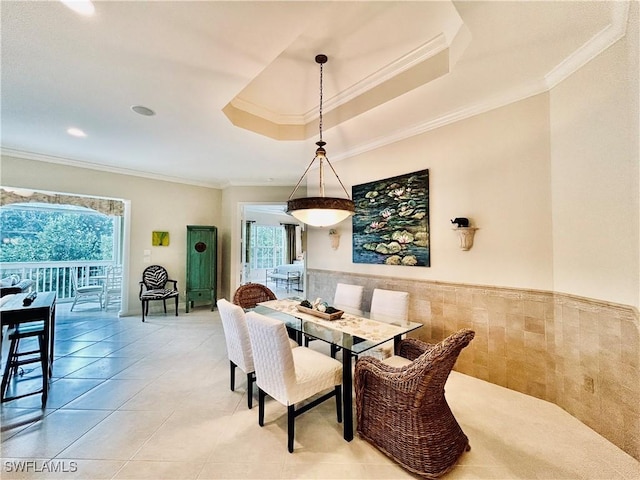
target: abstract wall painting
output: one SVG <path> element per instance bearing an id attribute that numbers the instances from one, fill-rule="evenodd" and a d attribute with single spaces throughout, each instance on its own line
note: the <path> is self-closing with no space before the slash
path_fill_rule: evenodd
<path id="1" fill-rule="evenodd" d="M 359 185 L 352 186 L 352 195 L 355 205 L 355 213 L 352 218 L 353 228 L 353 262 L 358 263 L 430 267 L 429 216 L 429 169 Z"/>
<path id="2" fill-rule="evenodd" d="M 155 246 L 169 246 L 170 242 L 170 239 L 169 232 L 161 231 L 153 231 L 152 234 L 152 245 Z"/>

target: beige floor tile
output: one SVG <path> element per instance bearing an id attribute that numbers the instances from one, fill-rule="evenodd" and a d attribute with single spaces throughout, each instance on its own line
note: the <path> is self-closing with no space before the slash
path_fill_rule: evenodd
<path id="1" fill-rule="evenodd" d="M 21 431 L 37 422 L 42 421 L 46 415 L 50 414 L 55 410 L 49 409 L 43 410 L 39 408 L 18 408 L 12 407 L 10 402 L 0 408 L 0 443 L 4 442 Z"/>
<path id="2" fill-rule="evenodd" d="M 81 409 L 117 410 L 121 406 L 144 388 L 150 382 L 147 380 L 119 380 L 109 379 L 74 400 L 67 405 L 68 408 Z"/>
<path id="3" fill-rule="evenodd" d="M 168 417 L 166 413 L 157 411 L 149 412 L 115 411 L 103 421 L 97 425 L 59 454 L 64 458 L 111 460 L 130 460 L 135 454 L 161 426 Z"/>
<path id="4" fill-rule="evenodd" d="M 222 414 L 212 408 L 204 408 L 202 409 L 184 409 L 176 410 L 160 427 L 136 453 L 132 460 L 161 460 L 184 462 L 203 462 L 208 459 L 216 444 L 220 433 L 217 420 Z"/>
<path id="5" fill-rule="evenodd" d="M 2 444 L 2 457 L 16 457 L 29 459 L 38 458 L 53 458 L 62 451 L 109 415 L 109 411 L 94 411 L 65 409 L 56 411 L 47 416 L 45 421 L 40 421 L 21 431 Z"/>
<path id="6" fill-rule="evenodd" d="M 158 461 L 129 461 L 124 466 L 113 478 L 120 480 L 155 480 L 159 479 L 186 480 L 197 479 L 199 474 L 204 464 L 196 462 L 180 462 Z"/>
<path id="7" fill-rule="evenodd" d="M 279 463 L 212 463 L 210 462 L 205 464 L 197 479 L 200 480 L 226 479 L 249 480 L 272 480 L 285 478 L 283 475 L 283 465 Z"/>
<path id="8" fill-rule="evenodd" d="M 356 464 L 356 465 L 349 463 L 343 464 L 333 463 L 315 463 L 293 464 L 288 464 L 284 466 L 282 478 L 287 479 L 322 479 L 330 480 L 353 479 L 365 479 L 369 478 L 365 466 Z"/>

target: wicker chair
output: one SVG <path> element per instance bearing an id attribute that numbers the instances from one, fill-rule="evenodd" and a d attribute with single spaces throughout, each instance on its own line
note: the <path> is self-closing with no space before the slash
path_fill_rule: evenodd
<path id="1" fill-rule="evenodd" d="M 269 288 L 264 285 L 256 283 L 248 283 L 240 286 L 236 291 L 233 298 L 233 304 L 238 305 L 245 309 L 254 308 L 258 303 L 271 300 L 276 300 L 277 298 L 275 294 Z"/>
<path id="2" fill-rule="evenodd" d="M 400 355 L 410 360 L 405 367 L 392 367 L 373 357 L 361 357 L 356 363 L 355 374 L 357 433 L 412 473 L 428 478 L 437 478 L 451 469 L 463 452 L 469 450 L 469 441 L 454 417 L 445 399 L 444 385 L 462 349 L 468 345 L 475 335 L 473 331 L 465 329 L 455 333 L 436 345 L 431 345 L 416 339 L 403 339 L 400 345 Z"/>

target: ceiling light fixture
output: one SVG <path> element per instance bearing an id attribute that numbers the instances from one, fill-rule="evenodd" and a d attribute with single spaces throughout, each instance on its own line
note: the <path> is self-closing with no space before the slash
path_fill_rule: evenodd
<path id="1" fill-rule="evenodd" d="M 329 58 L 325 55 L 319 54 L 314 59 L 320 66 L 320 92 L 319 115 L 319 141 L 315 143 L 318 147 L 313 158 L 292 192 L 287 202 L 287 213 L 306 224 L 311 226 L 322 227 L 334 225 L 346 219 L 354 213 L 355 207 L 347 191 L 327 156 L 324 147 L 327 143 L 323 141 L 323 66 Z M 292 198 L 316 159 L 319 161 L 319 178 L 320 196 L 294 199 Z M 324 180 L 324 160 L 328 164 L 348 198 L 339 198 L 325 197 Z"/>
<path id="2" fill-rule="evenodd" d="M 81 15 L 86 16 L 92 16 L 95 12 L 95 8 L 93 4 L 90 0 L 61 0 L 63 4 L 75 12 Z"/>
<path id="3" fill-rule="evenodd" d="M 132 111 L 133 111 L 138 114 L 144 116 L 152 116 L 156 115 L 155 111 L 154 111 L 147 107 L 140 105 L 134 105 L 130 107 Z"/>
<path id="4" fill-rule="evenodd" d="M 70 135 L 77 137 L 83 138 L 87 136 L 85 132 L 78 128 L 72 127 L 67 129 L 67 133 Z"/>

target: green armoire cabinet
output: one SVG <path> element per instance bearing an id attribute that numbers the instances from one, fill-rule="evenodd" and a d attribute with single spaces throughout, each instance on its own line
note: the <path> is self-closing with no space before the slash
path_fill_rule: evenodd
<path id="1" fill-rule="evenodd" d="M 186 276 L 186 313 L 197 303 L 211 303 L 212 311 L 216 305 L 217 297 L 217 228 L 213 226 L 206 226 L 188 225 L 187 230 L 187 253 Z"/>

